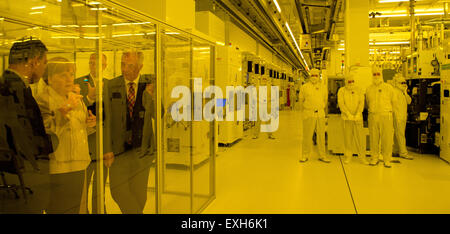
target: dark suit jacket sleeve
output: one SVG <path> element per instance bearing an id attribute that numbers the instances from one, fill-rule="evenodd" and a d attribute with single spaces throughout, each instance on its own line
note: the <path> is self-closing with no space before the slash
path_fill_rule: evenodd
<path id="1" fill-rule="evenodd" d="M 103 128 L 103 152 L 106 153 L 113 152 L 112 145 L 111 131 L 112 119 L 111 117 L 106 117 L 102 120 L 104 121 Z M 104 81 L 103 98 L 104 108 L 103 110 L 106 114 L 102 116 L 107 116 L 112 114 L 111 111 L 111 97 L 109 85 L 109 81 Z"/>
<path id="2" fill-rule="evenodd" d="M 148 92 L 144 91 L 142 98 L 142 103 L 145 109 L 145 113 L 143 130 L 142 133 L 143 133 L 142 140 L 141 151 L 144 155 L 147 154 L 152 154 L 156 149 L 156 139 L 155 134 L 153 130 L 156 129 L 153 125 L 153 115 L 155 111 L 153 101 L 151 96 Z"/>
<path id="3" fill-rule="evenodd" d="M 82 76 L 84 77 L 77 78 L 74 82 L 74 84 L 78 84 L 80 87 L 80 93 L 83 97 L 83 101 L 87 107 L 91 106 L 93 104 L 89 102 L 87 98 L 87 94 L 88 92 L 86 82 L 85 83 L 84 79 L 89 76 Z"/>
<path id="4" fill-rule="evenodd" d="M 24 117 L 20 117 L 18 110 L 20 105 L 25 105 L 22 103 L 17 103 L 14 96 L 12 94 L 12 89 L 5 83 L 0 82 L 0 105 L 9 111 L 3 111 L 0 115 L 0 124 L 2 124 L 3 128 L 0 128 L 0 130 L 6 131 L 2 133 L 6 138 L 9 148 L 25 158 L 31 163 L 34 168 L 38 168 L 36 163 L 35 156 L 39 153 L 36 146 L 35 147 L 36 142 L 34 140 L 32 129 L 28 129 L 31 127 L 24 119 Z M 10 130 L 9 134 L 7 134 L 6 129 Z"/>

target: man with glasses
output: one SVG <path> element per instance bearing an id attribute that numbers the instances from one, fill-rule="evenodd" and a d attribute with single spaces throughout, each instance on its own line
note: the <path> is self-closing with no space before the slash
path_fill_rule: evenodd
<path id="1" fill-rule="evenodd" d="M 300 106 L 303 117 L 303 150 L 300 162 L 302 163 L 307 161 L 310 155 L 312 144 L 312 139 L 315 129 L 317 134 L 317 142 L 319 153 L 319 160 L 326 163 L 331 163 L 326 154 L 325 145 L 325 110 L 327 103 L 328 93 L 326 87 L 323 86 L 320 79 L 320 71 L 317 69 L 312 69 L 310 73 L 311 75 L 310 81 L 302 86 L 300 92 Z"/>
<path id="2" fill-rule="evenodd" d="M 395 100 L 393 108 L 394 125 L 395 137 L 394 152 L 398 152 L 399 156 L 405 159 L 412 160 L 413 158 L 409 156 L 406 147 L 405 131 L 406 127 L 407 115 L 407 106 L 412 102 L 411 97 L 407 93 L 408 86 L 407 86 L 405 78 L 401 74 L 397 74 L 394 78 L 393 83 L 394 81 L 394 92 Z"/>
<path id="3" fill-rule="evenodd" d="M 372 159 L 369 165 L 377 165 L 380 158 L 380 154 L 383 155 L 384 165 L 386 168 L 390 168 L 391 164 L 393 140 L 393 113 L 394 91 L 392 86 L 384 82 L 381 69 L 374 67 L 373 70 L 373 84 L 367 88 L 366 97 L 369 113 L 369 123 L 370 145 Z"/>

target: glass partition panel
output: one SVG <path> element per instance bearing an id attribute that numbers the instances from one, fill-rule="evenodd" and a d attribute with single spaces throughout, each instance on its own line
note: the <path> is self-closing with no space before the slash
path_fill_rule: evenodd
<path id="1" fill-rule="evenodd" d="M 0 103 L 0 171 L 2 179 L 2 185 L 0 189 L 0 213 L 87 213 L 87 184 L 86 171 L 92 161 L 88 138 L 96 129 L 96 120 L 89 112 L 83 99 L 78 81 L 79 74 L 89 62 L 85 58 L 78 56 L 79 52 L 85 51 L 94 52 L 98 50 L 97 21 L 98 12 L 92 11 L 90 6 L 83 4 L 74 6 L 72 1 L 47 1 L 25 0 L 20 2 L 7 0 L 0 2 L 0 52 L 3 59 Z"/>
<path id="2" fill-rule="evenodd" d="M 166 110 L 163 120 L 163 129 L 162 133 L 163 137 L 163 169 L 162 173 L 163 183 L 161 203 L 162 209 L 162 213 L 191 213 L 191 171 L 190 169 L 191 161 L 192 129 L 191 112 L 192 114 L 191 97 L 192 84 L 191 75 L 191 41 L 189 37 L 173 30 L 162 29 L 162 54 L 163 80 L 163 105 Z M 185 117 L 179 120 L 173 116 L 172 112 L 178 112 Z M 184 108 L 176 104 L 181 98 L 185 99 L 185 104 Z M 178 94 L 172 98 L 172 94 L 183 90 L 188 91 L 178 97 Z"/>
<path id="3" fill-rule="evenodd" d="M 0 213 L 148 213 L 197 213 L 214 196 L 214 122 L 203 120 L 202 116 L 193 122 L 195 115 L 209 101 L 214 101 L 214 97 L 203 99 L 203 89 L 193 90 L 200 81 L 204 87 L 213 84 L 214 59 L 213 46 L 186 32 L 180 32 L 164 24 L 111 1 L 100 2 L 71 0 L 55 1 L 24 0 L 17 4 L 11 0 L 0 1 L 0 68 L 3 74 L 0 89 L 0 169 L 2 180 L 0 188 Z M 201 97 L 201 105 L 193 106 L 194 91 Z M 175 104 L 185 98 L 187 102 L 184 108 Z M 189 116 L 178 120 L 176 113 Z M 161 116 L 157 115 L 157 105 L 161 105 Z M 158 25 L 162 29 L 160 38 L 156 31 Z M 174 96 L 181 88 L 183 95 Z M 162 85 L 158 88 L 157 81 L 160 77 Z M 159 120 L 163 129 L 156 129 Z M 162 155 L 162 161 L 157 161 L 157 155 Z M 161 38 L 161 45 L 155 42 Z"/>
<path id="4" fill-rule="evenodd" d="M 208 120 L 202 118 L 193 122 L 192 151 L 193 188 L 193 213 L 197 213 L 212 197 L 212 185 L 213 177 L 212 166 L 214 158 L 213 149 L 212 147 L 214 143 L 213 139 L 214 133 L 214 121 Z M 216 102 L 216 100 L 221 98 L 213 95 L 210 97 L 205 97 L 203 93 L 207 87 L 214 85 L 214 76 L 213 72 L 214 60 L 214 47 L 208 43 L 202 42 L 197 39 L 193 41 L 192 54 L 193 54 L 192 69 L 192 76 L 197 82 L 201 81 L 202 87 L 198 91 L 204 91 L 198 93 L 199 97 L 198 101 L 202 106 L 202 110 L 204 105 L 209 102 Z M 194 103 L 197 103 L 195 99 L 194 97 Z"/>
<path id="5" fill-rule="evenodd" d="M 113 13 L 108 11 L 102 13 L 102 29 L 105 36 L 102 42 L 102 50 L 105 57 L 108 62 L 104 71 L 104 87 L 103 91 L 104 111 L 104 134 L 103 138 L 104 172 L 108 172 L 109 176 L 105 178 L 105 204 L 107 213 L 138 214 L 144 213 L 149 214 L 156 214 L 156 187 L 155 183 L 156 175 L 156 124 L 157 120 L 156 109 L 156 64 L 155 59 L 156 33 L 154 24 L 145 19 L 128 15 L 116 9 Z"/>

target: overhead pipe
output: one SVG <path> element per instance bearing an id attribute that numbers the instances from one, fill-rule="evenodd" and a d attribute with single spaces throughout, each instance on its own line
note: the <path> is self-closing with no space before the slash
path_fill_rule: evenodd
<path id="1" fill-rule="evenodd" d="M 415 52 L 416 48 L 415 32 L 416 30 L 415 13 L 414 9 L 415 5 L 415 0 L 410 0 L 409 9 L 410 13 L 410 17 L 411 35 L 411 39 L 410 37 L 411 43 L 410 42 L 411 48 L 411 54 L 413 54 Z"/>

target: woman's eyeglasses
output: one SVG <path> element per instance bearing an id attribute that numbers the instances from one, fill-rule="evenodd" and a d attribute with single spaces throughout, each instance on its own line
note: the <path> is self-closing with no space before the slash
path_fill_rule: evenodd
<path id="1" fill-rule="evenodd" d="M 348 80 L 347 83 L 350 84 L 354 83 L 356 81 L 352 80 Z"/>
<path id="2" fill-rule="evenodd" d="M 380 76 L 382 74 L 378 72 L 377 73 L 373 73 L 373 76 Z"/>

